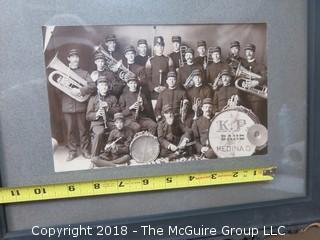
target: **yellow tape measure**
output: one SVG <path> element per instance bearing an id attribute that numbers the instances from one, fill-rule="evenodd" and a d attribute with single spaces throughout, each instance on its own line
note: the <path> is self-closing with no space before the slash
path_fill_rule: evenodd
<path id="1" fill-rule="evenodd" d="M 273 180 L 276 168 L 274 167 L 262 167 L 260 168 L 252 168 L 235 170 L 215 171 L 210 171 L 199 173 L 184 174 L 160 176 L 145 177 L 129 178 L 109 180 L 98 180 L 86 182 L 68 183 L 44 185 L 32 186 L 27 186 L 12 188 L 0 188 L 0 204 L 7 203 L 34 201 L 78 197 L 102 195 L 137 192 L 174 189 L 228 184 L 269 181 Z"/>

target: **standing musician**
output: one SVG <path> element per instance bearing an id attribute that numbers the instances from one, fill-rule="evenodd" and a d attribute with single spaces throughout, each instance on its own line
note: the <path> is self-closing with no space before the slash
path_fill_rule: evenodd
<path id="1" fill-rule="evenodd" d="M 122 60 L 123 59 L 123 55 L 116 50 L 117 46 L 117 39 L 115 35 L 114 34 L 110 34 L 105 37 L 105 41 L 103 45 L 102 45 L 103 47 L 112 57 L 118 61 Z M 118 69 L 114 70 L 117 71 L 117 70 Z"/>
<path id="2" fill-rule="evenodd" d="M 120 164 L 128 163 L 130 159 L 129 150 L 129 146 L 132 139 L 134 135 L 133 131 L 128 127 L 124 125 L 124 117 L 122 113 L 114 113 L 114 119 L 115 129 L 112 130 L 108 138 L 108 142 L 104 149 L 104 153 L 103 153 L 98 156 L 93 157 L 91 161 L 96 167 L 111 167 Z"/>
<path id="3" fill-rule="evenodd" d="M 157 125 L 150 117 L 150 114 L 153 110 L 147 102 L 146 98 L 141 90 L 141 86 L 138 91 L 138 81 L 136 75 L 130 75 L 127 81 L 128 91 L 126 91 L 120 96 L 119 103 L 122 112 L 126 118 L 125 125 L 130 127 L 135 133 L 141 130 L 146 130 L 155 135 L 156 131 Z"/>
<path id="4" fill-rule="evenodd" d="M 172 68 L 173 64 L 172 59 L 169 57 L 163 55 L 165 45 L 164 40 L 162 36 L 158 36 L 154 38 L 154 53 L 155 55 L 148 60 L 146 64 L 146 70 L 149 83 L 148 82 L 150 93 L 151 91 L 151 99 L 156 100 L 160 92 L 161 92 L 166 88 L 165 85 L 165 80 L 167 77 L 167 72 L 168 74 L 170 68 Z"/>
<path id="5" fill-rule="evenodd" d="M 113 123 L 111 122 L 115 113 L 120 111 L 117 101 L 116 96 L 110 95 L 111 89 L 111 84 L 107 80 L 106 76 L 100 76 L 97 81 L 97 92 L 96 96 L 92 96 L 89 101 L 88 104 L 86 116 L 86 119 L 91 122 L 90 126 L 90 130 L 93 132 L 92 147 L 91 151 L 92 157 L 99 155 L 101 151 L 101 147 L 104 142 L 104 139 L 106 132 L 110 132 L 114 127 Z"/>
<path id="6" fill-rule="evenodd" d="M 147 54 L 148 50 L 147 40 L 145 39 L 139 39 L 137 43 L 137 53 L 138 53 L 135 57 L 135 63 L 140 65 L 144 67 L 145 67 L 146 61 L 147 63 L 148 58 Z"/>
<path id="7" fill-rule="evenodd" d="M 168 104 L 163 106 L 162 112 L 164 119 L 158 123 L 158 139 L 160 143 L 161 150 L 160 151 L 160 157 L 166 157 L 170 160 L 180 157 L 184 156 L 187 152 L 186 145 L 190 140 L 190 133 L 185 131 L 183 124 L 176 118 L 172 105 Z"/>
<path id="8" fill-rule="evenodd" d="M 190 77 L 193 70 L 197 69 L 202 71 L 203 69 L 201 65 L 194 63 L 194 53 L 193 49 L 189 48 L 188 48 L 185 53 L 186 64 L 182 67 L 179 69 L 178 76 L 178 84 L 183 87 L 184 87 L 185 84 L 187 79 Z"/>
<path id="9" fill-rule="evenodd" d="M 251 88 L 258 87 L 262 88 L 264 86 L 262 85 L 267 85 L 267 69 L 265 65 L 257 62 L 255 57 L 256 47 L 254 44 L 247 44 L 244 50 L 245 50 L 245 55 L 246 59 L 243 62 L 243 66 L 248 70 L 252 72 L 261 76 L 263 78 L 259 79 L 252 79 L 250 84 L 249 84 Z M 247 104 L 250 109 L 257 115 L 262 123 L 266 126 L 267 124 L 267 117 L 266 113 L 267 109 L 267 102 L 265 99 L 250 93 L 247 93 L 246 96 Z"/>
<path id="10" fill-rule="evenodd" d="M 180 114 L 180 109 L 181 101 L 184 101 L 186 105 L 188 101 L 187 96 L 185 90 L 178 87 L 177 82 L 177 76 L 175 72 L 174 71 L 170 71 L 167 76 L 166 82 L 168 86 L 169 87 L 159 94 L 155 108 L 156 121 L 157 120 L 158 121 L 161 119 L 162 115 L 163 107 L 168 104 L 172 106 L 173 110 L 173 112 L 176 116 Z"/>
<path id="11" fill-rule="evenodd" d="M 231 42 L 230 47 L 230 52 L 228 57 L 226 61 L 227 64 L 229 64 L 234 72 L 235 73 L 240 63 L 241 65 L 244 59 L 240 56 L 240 45 L 239 41 L 233 41 L 235 42 Z"/>
<path id="12" fill-rule="evenodd" d="M 222 70 L 230 68 L 230 66 L 222 61 L 222 57 L 221 48 L 218 46 L 214 48 L 212 52 L 212 63 L 208 65 L 207 70 L 207 80 L 209 84 L 213 85 L 215 82 L 215 81 L 219 75 L 222 71 Z"/>
<path id="13" fill-rule="evenodd" d="M 203 115 L 194 121 L 192 127 L 192 131 L 194 139 L 196 142 L 196 152 L 201 155 L 201 157 L 212 159 L 212 158 L 216 158 L 216 156 L 209 144 L 208 136 L 209 132 L 209 128 L 211 124 L 211 119 L 213 116 L 213 110 L 212 99 L 210 98 L 205 98 L 202 103 L 202 107 L 201 108 Z"/>
<path id="14" fill-rule="evenodd" d="M 68 156 L 66 160 L 70 161 L 77 157 L 77 141 L 76 137 L 78 131 L 80 140 L 80 146 L 82 154 L 85 158 L 90 158 L 89 149 L 89 141 L 86 117 L 87 102 L 79 102 L 70 97 L 66 94 L 62 94 L 62 110 L 67 132 L 67 144 L 69 151 Z M 95 90 L 95 83 L 92 81 L 88 72 L 80 68 L 79 65 L 80 58 L 79 53 L 77 49 L 71 49 L 69 53 L 67 58 L 69 63 L 68 65 L 71 71 L 72 71 L 78 75 L 83 79 L 87 81 L 88 85 L 86 87 L 76 88 L 72 88 L 72 94 L 76 96 L 83 96 L 88 94 L 92 94 Z"/>
<path id="15" fill-rule="evenodd" d="M 223 109 L 228 103 L 232 96 L 237 96 L 238 102 L 240 104 L 239 91 L 232 83 L 232 73 L 227 69 L 226 69 L 222 71 L 221 76 L 221 81 L 223 85 L 218 89 L 215 91 L 213 104 L 214 102 L 214 110 L 215 112 L 219 112 L 223 110 Z"/>
<path id="16" fill-rule="evenodd" d="M 199 55 L 195 58 L 195 63 L 201 65 L 205 71 L 207 67 L 207 59 L 206 52 L 207 46 L 206 41 L 202 40 L 201 40 L 197 42 L 197 51 Z"/>
<path id="17" fill-rule="evenodd" d="M 179 36 L 172 36 L 172 40 L 173 52 L 170 53 L 169 56 L 172 59 L 173 63 L 173 69 L 177 71 L 178 68 L 179 70 L 180 64 L 180 55 L 181 37 Z"/>
<path id="18" fill-rule="evenodd" d="M 197 119 L 202 102 L 205 98 L 213 98 L 213 93 L 211 88 L 207 85 L 203 84 L 202 75 L 200 70 L 196 69 L 195 71 L 194 69 L 194 76 L 193 78 L 194 86 L 187 90 L 187 95 L 189 100 L 192 104 L 192 108 L 194 119 Z"/>

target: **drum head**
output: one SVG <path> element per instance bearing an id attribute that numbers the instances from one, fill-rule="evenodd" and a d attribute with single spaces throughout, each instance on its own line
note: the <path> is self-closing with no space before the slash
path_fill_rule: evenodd
<path id="1" fill-rule="evenodd" d="M 229 109 L 222 112 L 215 117 L 212 122 L 209 129 L 209 143 L 213 150 L 219 158 L 223 158 L 240 157 L 249 156 L 253 155 L 257 147 L 249 141 L 248 136 L 248 131 L 251 126 L 255 125 L 258 121 L 257 117 L 249 110 L 240 106 L 239 108 Z"/>
<path id="2" fill-rule="evenodd" d="M 160 151 L 160 146 L 158 141 L 156 137 L 148 135 L 142 135 L 135 137 L 132 141 L 130 147 L 130 151 L 132 158 L 136 160 L 138 162 L 143 163 L 152 161 L 156 160 L 159 155 Z"/>
<path id="3" fill-rule="evenodd" d="M 260 124 L 253 124 L 248 130 L 248 140 L 254 145 L 258 148 L 262 148 L 267 144 L 268 138 L 268 133 L 266 127 Z"/>

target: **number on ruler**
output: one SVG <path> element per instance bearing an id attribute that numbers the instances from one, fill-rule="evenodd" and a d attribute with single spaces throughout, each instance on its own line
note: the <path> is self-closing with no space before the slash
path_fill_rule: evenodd
<path id="1" fill-rule="evenodd" d="M 124 185 L 123 181 L 120 181 L 120 182 L 118 186 L 120 187 L 124 187 Z"/>
<path id="2" fill-rule="evenodd" d="M 233 177 L 238 177 L 238 172 L 233 172 Z"/>
<path id="3" fill-rule="evenodd" d="M 149 180 L 147 179 L 143 179 L 142 181 L 143 185 L 148 185 L 149 184 Z"/>
<path id="4" fill-rule="evenodd" d="M 41 194 L 45 194 L 46 193 L 46 189 L 44 188 L 35 188 L 34 191 L 34 193 L 38 195 Z"/>
<path id="5" fill-rule="evenodd" d="M 167 177 L 166 179 L 166 183 L 172 183 L 173 181 L 172 177 Z"/>
<path id="6" fill-rule="evenodd" d="M 94 189 L 100 189 L 100 183 L 94 183 L 93 185 Z"/>
<path id="7" fill-rule="evenodd" d="M 189 176 L 189 181 L 192 181 L 196 178 L 194 176 Z"/>
<path id="8" fill-rule="evenodd" d="M 20 196 L 21 195 L 19 190 L 11 190 L 11 195 L 14 196 Z"/>
<path id="9" fill-rule="evenodd" d="M 69 185 L 68 188 L 68 190 L 72 192 L 73 191 L 75 191 L 75 189 L 74 185 Z"/>
<path id="10" fill-rule="evenodd" d="M 211 174 L 211 179 L 217 179 L 217 175 L 218 174 L 215 173 Z"/>

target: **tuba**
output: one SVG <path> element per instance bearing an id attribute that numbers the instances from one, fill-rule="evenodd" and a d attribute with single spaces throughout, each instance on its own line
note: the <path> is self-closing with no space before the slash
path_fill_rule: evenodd
<path id="1" fill-rule="evenodd" d="M 127 82 L 127 77 L 130 75 L 135 75 L 135 74 L 123 65 L 121 60 L 118 61 L 114 58 L 101 46 L 101 45 L 97 47 L 96 46 L 95 51 L 102 53 L 105 56 L 106 64 L 109 69 L 114 66 L 118 69 L 120 69 L 119 73 L 118 74 L 120 79 L 126 82 Z"/>
<path id="2" fill-rule="evenodd" d="M 235 78 L 236 76 L 235 87 L 239 89 L 246 92 L 253 94 L 262 98 L 267 99 L 268 97 L 268 90 L 267 86 L 258 86 L 252 87 L 251 84 L 252 80 L 259 79 L 263 77 L 259 75 L 254 73 L 250 70 L 248 70 L 239 63 L 238 68 L 237 67 Z"/>
<path id="3" fill-rule="evenodd" d="M 78 75 L 67 66 L 57 57 L 58 52 L 47 66 L 47 68 L 50 68 L 55 70 L 49 74 L 48 79 L 51 84 L 72 98 L 79 102 L 83 102 L 87 101 L 90 96 L 90 94 L 82 96 L 82 95 L 79 96 L 73 95 L 71 90 L 74 88 L 78 88 L 79 89 L 87 86 L 87 81 Z"/>

